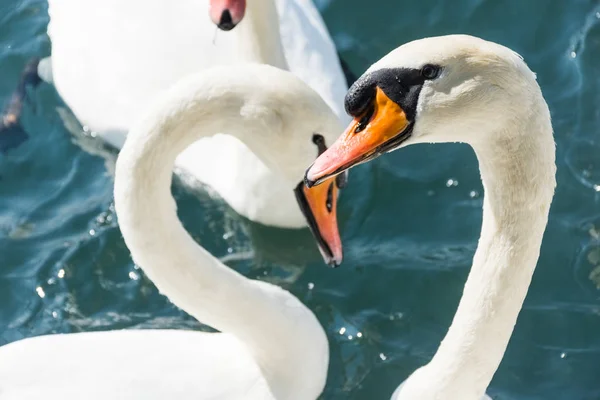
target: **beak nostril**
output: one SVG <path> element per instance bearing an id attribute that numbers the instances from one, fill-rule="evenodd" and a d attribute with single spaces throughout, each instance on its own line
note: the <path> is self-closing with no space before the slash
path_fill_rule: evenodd
<path id="1" fill-rule="evenodd" d="M 374 114 L 375 110 L 375 109 L 374 105 L 371 105 L 359 121 L 359 122 L 356 126 L 354 132 L 355 134 L 363 131 L 367 126 L 370 122 Z"/>
<path id="2" fill-rule="evenodd" d="M 232 30 L 235 26 L 233 22 L 232 16 L 230 11 L 226 8 L 221 15 L 221 17 L 218 26 L 221 30 L 228 31 Z"/>

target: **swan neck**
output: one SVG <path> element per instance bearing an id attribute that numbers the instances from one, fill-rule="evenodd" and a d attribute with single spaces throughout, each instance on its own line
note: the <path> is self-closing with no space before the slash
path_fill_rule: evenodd
<path id="1" fill-rule="evenodd" d="M 472 144 L 478 158 L 485 195 L 483 203 L 483 221 L 481 234 L 470 272 L 456 313 L 450 328 L 431 362 L 413 374 L 405 383 L 407 387 L 413 386 L 411 380 L 426 384 L 429 397 L 424 393 L 422 399 L 438 399 L 440 395 L 454 393 L 464 400 L 481 400 L 502 359 L 527 293 L 538 258 L 555 186 L 555 175 L 554 144 L 547 107 L 540 111 L 542 117 L 520 124 L 521 131 L 497 132 L 497 142 L 482 144 Z M 409 393 L 404 393 L 404 386 L 398 398 L 411 398 Z"/>
<path id="2" fill-rule="evenodd" d="M 176 111 L 177 115 L 153 119 L 130 132 L 118 158 L 115 175 L 115 206 L 122 234 L 135 262 L 170 301 L 200 321 L 224 332 L 236 333 L 237 327 L 227 316 L 235 315 L 235 310 L 228 310 L 220 305 L 233 304 L 246 297 L 251 299 L 256 297 L 253 286 L 244 284 L 245 280 L 242 276 L 227 268 L 195 242 L 184 228 L 178 218 L 175 201 L 171 194 L 172 173 L 177 155 L 196 140 L 209 135 L 202 130 L 186 131 L 189 125 L 183 122 L 192 116 Z"/>
<path id="3" fill-rule="evenodd" d="M 252 148 L 255 143 L 247 133 L 256 129 L 247 120 L 243 129 L 239 129 L 240 108 L 244 104 L 231 94 L 214 95 L 212 91 L 201 92 L 190 89 L 191 96 L 178 96 L 168 107 L 159 109 L 131 130 L 118 158 L 115 176 L 115 206 L 122 234 L 134 261 L 171 302 L 200 321 L 222 332 L 232 334 L 245 345 L 265 377 L 275 398 L 293 398 L 292 393 L 320 393 L 326 377 L 328 346 L 323 330 L 313 314 L 295 297 L 275 286 L 246 278 L 227 267 L 194 241 L 178 220 L 175 202 L 171 194 L 172 173 L 176 157 L 186 148 L 201 138 L 217 132 L 236 132 L 237 137 Z M 298 379 L 300 369 L 314 371 L 305 378 Z M 261 134 L 268 140 L 270 132 L 260 125 Z"/>
<path id="4" fill-rule="evenodd" d="M 279 18 L 275 2 L 275 0 L 252 0 L 247 2 L 247 9 L 243 20 L 234 31 L 237 31 L 237 51 L 241 60 L 244 61 L 262 64 L 268 64 L 284 70 L 289 70 L 284 51 L 280 33 Z"/>

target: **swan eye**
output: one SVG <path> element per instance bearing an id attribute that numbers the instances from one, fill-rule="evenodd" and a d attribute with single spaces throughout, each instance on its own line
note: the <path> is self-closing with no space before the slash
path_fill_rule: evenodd
<path id="1" fill-rule="evenodd" d="M 427 64 L 421 68 L 421 74 L 424 79 L 428 80 L 432 80 L 438 77 L 440 72 L 440 67 L 438 66 Z"/>
<path id="2" fill-rule="evenodd" d="M 332 212 L 333 202 L 333 184 L 332 182 L 329 186 L 327 194 L 326 205 L 327 210 L 330 214 Z"/>

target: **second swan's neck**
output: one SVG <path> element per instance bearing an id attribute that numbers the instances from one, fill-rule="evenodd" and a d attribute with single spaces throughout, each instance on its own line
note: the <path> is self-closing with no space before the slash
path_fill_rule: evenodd
<path id="1" fill-rule="evenodd" d="M 239 121 L 245 101 L 225 86 L 206 90 L 213 82 L 209 78 L 179 86 L 188 94 L 174 96 L 166 95 L 167 100 L 146 119 L 131 130 L 118 158 L 115 177 L 115 205 L 122 234 L 136 264 L 140 266 L 161 292 L 177 306 L 194 316 L 197 320 L 223 332 L 232 334 L 245 344 L 263 373 L 275 398 L 290 399 L 316 397 L 323 389 L 328 363 L 328 346 L 326 337 L 319 323 L 311 312 L 296 297 L 273 285 L 248 279 L 228 268 L 196 243 L 183 227 L 177 216 L 176 205 L 171 193 L 172 171 L 177 155 L 196 140 L 217 132 L 259 132 L 268 139 L 269 133 L 259 121 Z M 249 140 L 246 135 L 239 133 L 240 140 Z"/>
<path id="2" fill-rule="evenodd" d="M 478 157 L 485 194 L 481 235 L 464 291 L 451 326 L 431 362 L 414 373 L 399 390 L 398 399 L 442 399 L 481 400 L 502 359 L 527 293 L 538 258 L 555 185 L 554 143 L 547 108 L 542 106 L 539 117 L 526 122 L 518 133 L 499 132 L 497 142 L 473 146 Z M 412 397 L 417 389 L 419 397 Z"/>
<path id="3" fill-rule="evenodd" d="M 281 39 L 279 24 L 279 18 L 275 3 L 275 0 L 251 0 L 247 2 L 247 10 L 243 20 L 234 30 L 237 36 L 238 54 L 242 61 L 252 62 L 271 65 L 281 69 L 289 70 L 286 60 Z"/>

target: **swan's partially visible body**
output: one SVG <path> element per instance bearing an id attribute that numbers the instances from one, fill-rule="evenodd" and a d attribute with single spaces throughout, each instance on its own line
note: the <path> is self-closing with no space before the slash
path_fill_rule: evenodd
<path id="1" fill-rule="evenodd" d="M 50 21 L 48 31 L 52 44 L 52 58 L 41 63 L 40 74 L 51 80 L 64 101 L 83 125 L 116 148 L 121 148 L 132 125 L 155 99 L 181 78 L 213 66 L 251 62 L 269 64 L 292 72 L 320 94 L 324 101 L 340 118 L 344 118 L 342 104 L 347 87 L 335 47 L 319 14 L 311 0 L 248 0 L 246 16 L 232 32 L 219 32 L 209 18 L 208 8 L 209 0 L 49 0 Z M 275 171 L 268 168 L 243 144 L 233 136 L 218 135 L 203 140 L 186 150 L 177 161 L 178 171 L 193 177 L 187 182 L 200 182 L 211 187 L 237 212 L 249 219 L 263 224 L 287 228 L 305 227 L 306 223 L 284 179 Z M 294 149 L 273 149 L 284 153 Z"/>
<path id="2" fill-rule="evenodd" d="M 0 398 L 9 400 L 64 399 L 86 399 L 95 400 L 118 399 L 180 399 L 185 400 L 210 399 L 273 398 L 269 393 L 268 385 L 252 356 L 240 341 L 230 335 L 199 332 L 157 330 L 82 333 L 66 335 L 44 336 L 21 341 L 0 350 L 0 377 L 7 380 L 0 384 Z M 29 371 L 26 367 L 31 361 L 33 355 L 39 355 Z M 227 382 L 228 385 L 211 385 L 210 382 Z M 72 354 L 77 354 L 77 359 L 73 361 Z"/>
<path id="3" fill-rule="evenodd" d="M 241 23 L 230 32 L 219 31 L 210 19 L 208 11 L 209 0 L 108 0 L 101 2 L 90 0 L 50 0 L 48 33 L 52 42 L 52 66 L 53 82 L 61 96 L 81 122 L 116 147 L 121 148 L 132 125 L 157 97 L 180 79 L 210 67 L 245 62 L 265 63 L 284 69 L 288 69 L 314 89 L 340 118 L 344 118 L 343 99 L 347 88 L 334 45 L 325 25 L 311 0 L 247 0 L 247 11 Z"/>
<path id="4" fill-rule="evenodd" d="M 478 158 L 485 193 L 481 235 L 463 295 L 451 326 L 431 362 L 414 372 L 396 391 L 392 397 L 397 400 L 477 400 L 481 399 L 502 359 L 527 292 L 538 258 L 555 186 L 555 149 L 549 110 L 534 75 L 518 55 L 505 47 L 470 36 L 455 35 L 420 40 L 401 46 L 373 65 L 350 89 L 346 98 L 346 110 L 356 118 L 346 132 L 314 164 L 306 173 L 307 182 L 311 185 L 355 165 L 408 144 L 428 142 L 465 142 L 471 145 Z"/>
<path id="5" fill-rule="evenodd" d="M 290 73 L 264 65 L 250 65 L 243 67 L 222 67 L 184 80 L 166 94 L 131 131 L 118 159 L 115 176 L 115 206 L 122 234 L 135 262 L 172 302 L 202 322 L 224 333 L 157 331 L 123 331 L 58 335 L 23 340 L 0 348 L 0 396 L 3 400 L 54 399 L 230 399 L 316 399 L 323 389 L 328 369 L 328 342 L 324 331 L 312 312 L 290 293 L 266 282 L 251 280 L 226 267 L 193 240 L 177 218 L 175 202 L 170 192 L 173 167 L 178 154 L 198 139 L 223 131 L 232 131 L 270 167 L 279 170 L 291 192 L 301 179 L 304 167 L 314 159 L 316 148 L 313 138 L 315 131 L 331 142 L 340 127 L 337 119 L 318 95 Z M 272 145 L 294 148 L 294 152 L 284 155 L 272 151 Z"/>

